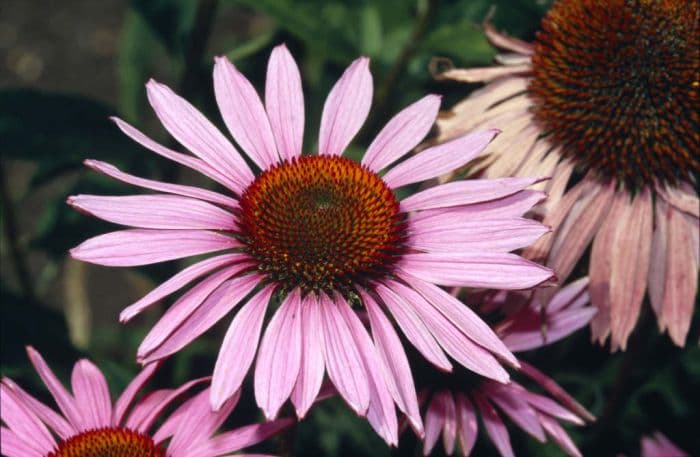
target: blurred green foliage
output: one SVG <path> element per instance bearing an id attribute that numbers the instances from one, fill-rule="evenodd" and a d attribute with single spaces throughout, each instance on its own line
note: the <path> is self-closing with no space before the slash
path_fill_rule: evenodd
<path id="1" fill-rule="evenodd" d="M 158 310 L 123 327 L 113 317 L 93 320 L 92 339 L 79 350 L 69 342 L 64 314 L 47 306 L 52 290 L 41 287 L 41 276 L 24 263 L 34 253 L 45 255 L 40 273 L 64 270 L 67 250 L 89 236 L 109 230 L 110 225 L 76 213 L 63 204 L 67 194 L 81 193 L 123 194 L 131 191 L 126 186 L 82 170 L 82 161 L 87 158 L 106 160 L 132 173 L 153 178 L 192 179 L 124 137 L 107 118 L 112 115 L 123 117 L 165 144 L 175 145 L 156 124 L 145 99 L 144 84 L 153 75 L 168 83 L 220 125 L 210 78 L 214 55 L 225 54 L 237 64 L 259 90 L 263 87 L 267 56 L 274 45 L 285 41 L 298 61 L 303 77 L 307 112 L 306 149 L 313 152 L 323 99 L 344 68 L 359 55 L 369 55 L 375 86 L 374 111 L 349 154 L 357 157 L 390 115 L 429 91 L 444 94 L 447 107 L 475 87 L 434 82 L 427 68 L 433 56 L 449 57 L 456 66 L 489 64 L 495 53 L 482 35 L 478 25 L 493 7 L 495 26 L 523 39 L 531 39 L 549 2 L 536 0 L 376 1 L 328 0 L 132 0 L 122 22 L 116 70 L 120 92 L 114 107 L 80 96 L 9 87 L 0 90 L 0 129 L 5 187 L 9 163 L 31 163 L 30 176 L 24 189 L 3 191 L 3 252 L 8 268 L 3 273 L 2 308 L 2 372 L 31 387 L 40 387 L 21 348 L 30 343 L 42 352 L 65 380 L 74 361 L 81 355 L 92 357 L 107 374 L 114 393 L 124 387 L 137 368 L 133 361 L 137 345 L 158 314 Z M 607 422 L 570 431 L 586 455 L 637 454 L 640 435 L 659 428 L 686 449 L 700 449 L 700 441 L 694 428 L 699 422 L 700 354 L 692 342 L 685 351 L 674 347 L 647 322 L 636 331 L 641 342 L 637 351 L 614 355 L 591 345 L 582 333 L 559 344 L 526 355 Z M 348 411 L 338 399 L 322 403 L 298 429 L 293 444 L 298 455 L 421 455 L 415 438 L 404 432 L 399 450 L 389 450 L 371 431 L 368 425 Z M 211 372 L 225 321 L 167 363 L 153 383 L 167 387 Z M 513 443 L 520 455 L 563 455 L 554 445 L 542 446 L 513 428 Z M 41 206 L 31 206 L 31 229 L 18 232 L 17 220 L 30 200 L 59 181 L 59 189 L 41 198 Z M 152 285 L 178 270 L 175 264 L 140 269 L 138 280 Z M 232 421 L 243 424 L 260 418 L 250 398 L 245 400 Z M 481 433 L 475 455 L 492 455 L 496 452 Z M 93 314 L 100 314 L 101 304 L 94 296 L 88 304 Z M 98 292 L 107 297 L 115 291 L 108 286 Z M 220 24 L 224 17 L 234 19 L 230 26 Z M 246 385 L 244 393 L 252 397 L 252 385 Z M 227 43 L 225 48 L 206 45 L 212 43 Z M 210 36 L 216 24 L 219 34 Z"/>

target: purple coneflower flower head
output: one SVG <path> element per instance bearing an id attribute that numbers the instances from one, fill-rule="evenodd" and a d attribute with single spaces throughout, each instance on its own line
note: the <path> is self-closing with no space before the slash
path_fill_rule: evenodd
<path id="1" fill-rule="evenodd" d="M 254 166 L 250 167 L 236 147 L 192 105 L 155 80 L 147 83 L 148 100 L 168 132 L 195 155 L 179 153 L 159 145 L 120 119 L 114 120 L 124 133 L 154 152 L 203 173 L 227 189 L 225 193 L 138 178 L 102 162 L 88 161 L 88 166 L 117 179 L 161 193 L 119 197 L 80 195 L 68 199 L 73 206 L 96 217 L 135 228 L 93 237 L 71 251 L 74 258 L 102 265 L 127 266 L 144 265 L 201 254 L 218 253 L 185 269 L 124 310 L 120 317 L 124 323 L 158 301 L 196 281 L 167 311 L 140 345 L 137 358 L 145 364 L 174 354 L 232 311 L 236 312 L 223 341 L 213 373 L 211 403 L 217 410 L 238 390 L 255 358 L 255 398 L 267 417 L 272 419 L 290 396 L 299 417 L 304 416 L 316 398 L 325 373 L 352 409 L 376 424 L 391 445 L 398 440 L 394 403 L 422 430 L 413 378 L 391 316 L 409 341 L 431 362 L 446 372 L 453 368 L 448 355 L 462 366 L 503 383 L 509 379 L 499 360 L 516 365 L 513 355 L 482 320 L 438 285 L 517 289 L 533 287 L 552 277 L 552 271 L 509 252 L 531 244 L 548 230 L 544 225 L 522 217 L 543 195 L 528 188 L 540 178 L 459 181 L 422 190 L 400 200 L 394 191 L 399 188 L 435 178 L 470 161 L 497 135 L 496 129 L 476 132 L 426 150 L 397 164 L 427 135 L 437 115 L 441 98 L 430 94 L 402 110 L 380 131 L 359 163 L 341 156 L 369 113 L 373 88 L 368 58 L 354 60 L 330 92 L 323 108 L 317 154 L 302 155 L 304 100 L 298 67 L 285 46 L 278 46 L 270 55 L 264 104 L 249 81 L 225 58 L 216 58 L 213 89 L 226 126 Z M 364 307 L 369 317 L 371 336 L 354 311 Z M 388 423 L 375 423 L 379 417 L 390 418 Z"/>
<path id="2" fill-rule="evenodd" d="M 592 338 L 602 344 L 610 337 L 612 350 L 624 349 L 637 320 L 646 291 L 661 331 L 667 331 L 674 344 L 684 346 L 696 298 L 699 258 L 699 207 L 697 181 L 700 170 L 700 115 L 696 107 L 700 94 L 697 76 L 700 71 L 699 40 L 700 8 L 697 3 L 683 0 L 640 2 L 617 0 L 559 0 L 545 16 L 534 43 L 528 43 L 497 33 L 488 23 L 484 31 L 495 46 L 510 52 L 497 57 L 499 65 L 487 68 L 451 69 L 440 75 L 448 79 L 488 83 L 452 109 L 452 115 L 439 120 L 440 138 L 447 140 L 468 131 L 498 124 L 504 131 L 489 147 L 478 168 L 485 177 L 548 175 L 553 179 L 539 185 L 550 194 L 547 202 L 538 209 L 545 214 L 544 223 L 553 227 L 553 232 L 524 253 L 525 257 L 546 263 L 564 282 L 592 243 L 589 266 L 591 301 L 599 311 L 591 323 Z"/>
<path id="3" fill-rule="evenodd" d="M 215 433 L 235 408 L 239 395 L 232 396 L 218 412 L 212 412 L 208 401 L 209 389 L 194 395 L 187 392 L 205 379 L 193 380 L 176 389 L 162 389 L 153 391 L 136 401 L 137 396 L 157 368 L 157 363 L 146 366 L 130 383 L 114 403 L 111 399 L 107 383 L 101 370 L 85 358 L 76 363 L 71 376 L 72 392 L 67 391 L 38 352 L 28 346 L 29 358 L 58 406 L 58 411 L 42 403 L 8 378 L 3 378 L 0 385 L 2 420 L 0 447 L 2 455 L 10 457 L 65 457 L 107 455 L 114 457 L 187 457 L 191 456 L 212 457 L 228 454 L 258 443 L 279 432 L 292 423 L 292 419 L 279 419 L 273 422 L 246 426 L 230 431 Z M 168 415 L 164 413 L 182 396 L 190 397 Z M 155 427 L 157 421 L 162 425 Z"/>

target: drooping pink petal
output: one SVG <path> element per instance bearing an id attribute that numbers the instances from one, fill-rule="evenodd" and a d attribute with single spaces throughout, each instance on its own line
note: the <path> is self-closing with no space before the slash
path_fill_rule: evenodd
<path id="1" fill-rule="evenodd" d="M 363 124 L 369 112 L 372 100 L 373 88 L 372 77 L 369 71 L 369 58 L 361 57 L 353 62 L 346 70 L 330 92 L 325 102 L 320 126 L 319 141 L 319 154 L 336 155 L 341 155 Z"/>
<path id="2" fill-rule="evenodd" d="M 389 287 L 379 283 L 376 287 L 376 291 L 380 296 L 406 337 L 417 350 L 431 363 L 443 371 L 449 372 L 452 370 L 452 366 L 438 343 L 420 318 L 405 302 L 406 299 Z"/>
<path id="3" fill-rule="evenodd" d="M 483 320 L 467 306 L 448 293 L 432 284 L 412 276 L 407 275 L 402 278 L 428 302 L 463 333 L 479 345 L 493 352 L 514 366 L 518 365 L 517 359 L 508 349 L 501 340 Z"/>
<path id="4" fill-rule="evenodd" d="M 213 374 L 210 396 L 210 401 L 214 410 L 220 409 L 226 400 L 239 389 L 255 356 L 266 308 L 270 298 L 275 289 L 275 285 L 268 285 L 255 295 L 236 315 L 226 333 L 218 355 Z"/>
<path id="5" fill-rule="evenodd" d="M 515 457 L 511 444 L 508 432 L 506 428 L 495 409 L 482 395 L 475 393 L 474 399 L 482 417 L 485 428 L 491 440 L 502 457 Z"/>
<path id="6" fill-rule="evenodd" d="M 294 423 L 293 419 L 285 418 L 261 424 L 255 424 L 239 428 L 228 432 L 222 433 L 189 449 L 187 455 L 196 456 L 213 456 L 226 455 L 246 447 L 251 446 L 260 442 L 288 427 Z M 173 457 L 187 457 L 185 455 Z"/>
<path id="7" fill-rule="evenodd" d="M 5 387 L 16 395 L 18 399 L 26 405 L 36 416 L 62 439 L 64 440 L 78 433 L 74 426 L 70 424 L 58 413 L 30 395 L 10 379 L 3 376 L 2 383 Z"/>
<path id="8" fill-rule="evenodd" d="M 443 349 L 455 360 L 468 369 L 489 378 L 502 382 L 508 382 L 509 378 L 507 373 L 496 360 L 491 353 L 475 343 L 465 335 L 448 319 L 421 296 L 418 292 L 400 283 L 387 281 L 388 285 L 399 295 L 404 298 L 406 305 L 412 309 L 422 320 Z"/>
<path id="9" fill-rule="evenodd" d="M 526 327 L 516 327 L 517 323 L 513 326 L 508 328 L 503 335 L 502 340 L 507 347 L 512 351 L 517 352 L 529 350 L 551 344 L 564 338 L 579 329 L 587 325 L 598 311 L 595 307 L 581 308 L 561 311 L 547 318 L 546 323 L 546 331 L 543 335 L 542 326 L 539 320 Z M 539 314 L 537 310 L 532 310 L 533 313 Z"/>
<path id="10" fill-rule="evenodd" d="M 430 179 L 461 167 L 469 162 L 483 151 L 484 149 L 500 131 L 493 129 L 469 134 L 425 150 L 389 170 L 382 179 L 391 188 L 397 188 L 405 185 Z"/>
<path id="11" fill-rule="evenodd" d="M 168 149 L 154 141 L 124 121 L 115 117 L 110 118 L 115 122 L 122 132 L 146 148 L 160 155 L 197 171 L 219 183 L 238 194 L 241 193 L 244 187 L 243 183 L 238 182 L 225 172 L 210 164 L 206 161 Z"/>
<path id="12" fill-rule="evenodd" d="M 372 297 L 361 288 L 359 292 L 369 317 L 374 342 L 379 354 L 389 371 L 390 382 L 386 383 L 399 409 L 405 413 L 413 428 L 419 436 L 423 434 L 423 428 L 413 378 L 408 361 L 400 340 L 389 321 Z"/>
<path id="13" fill-rule="evenodd" d="M 127 322 L 140 313 L 149 306 L 185 286 L 192 281 L 218 268 L 234 263 L 242 262 L 250 258 L 245 254 L 237 253 L 232 253 L 209 258 L 194 264 L 182 270 L 166 281 L 161 284 L 136 302 L 124 309 L 119 316 L 119 320 L 123 323 Z"/>
<path id="14" fill-rule="evenodd" d="M 84 430 L 94 429 L 111 426 L 112 412 L 112 404 L 106 379 L 100 370 L 91 362 L 83 358 L 75 364 L 72 372 L 71 383 L 76 405 L 81 412 L 82 426 Z"/>
<path id="15" fill-rule="evenodd" d="M 667 224 L 668 238 L 665 274 L 665 283 L 662 308 L 662 315 L 663 321 L 673 342 L 680 347 L 684 346 L 691 321 L 698 284 L 698 258 L 697 247 L 692 237 L 698 237 L 698 219 L 684 216 L 681 212 L 669 207 L 669 211 L 663 217 L 667 217 Z"/>
<path id="16" fill-rule="evenodd" d="M 300 368 L 297 380 L 290 398 L 295 406 L 298 418 L 304 418 L 309 409 L 318 395 L 323 379 L 325 368 L 323 357 L 323 352 L 319 349 L 324 347 L 322 326 L 318 299 L 312 295 L 302 299 L 301 310 L 302 355 Z"/>
<path id="17" fill-rule="evenodd" d="M 145 366 L 132 380 L 119 397 L 114 406 L 112 419 L 111 423 L 115 426 L 121 426 L 127 411 L 132 404 L 136 396 L 140 391 L 144 385 L 153 375 L 160 365 L 160 363 L 153 363 Z"/>
<path id="18" fill-rule="evenodd" d="M 509 387 L 501 387 L 501 385 L 486 382 L 483 386 L 482 390 L 492 402 L 496 404 L 500 409 L 504 413 L 515 423 L 537 440 L 544 443 L 546 440 L 544 431 L 541 426 L 536 411 L 522 397 L 518 391 L 515 391 Z"/>
<path id="19" fill-rule="evenodd" d="M 301 155 L 303 140 L 305 114 L 304 109 L 304 98 L 299 70 L 294 59 L 284 44 L 274 48 L 270 56 L 267 70 L 265 100 L 266 110 L 279 153 L 282 158 L 290 160 Z"/>
<path id="20" fill-rule="evenodd" d="M 390 446 L 396 446 L 398 442 L 398 424 L 393 397 L 388 387 L 390 376 L 388 369 L 380 357 L 365 328 L 357 315 L 348 305 L 338 307 L 340 312 L 343 317 L 358 348 L 366 372 L 370 398 L 367 414 L 367 420 L 373 428 L 385 441 Z"/>
<path id="21" fill-rule="evenodd" d="M 575 424 L 580 426 L 585 424 L 585 421 L 573 412 L 561 406 L 550 398 L 529 391 L 517 383 L 513 383 L 513 387 L 518 393 L 520 397 L 539 411 L 555 418 Z"/>
<path id="22" fill-rule="evenodd" d="M 648 290 L 650 302 L 653 310 L 656 315 L 659 331 L 662 332 L 667 328 L 662 315 L 663 305 L 663 301 L 666 278 L 666 266 L 668 262 L 668 256 L 673 254 L 668 250 L 668 224 L 670 211 L 672 211 L 667 203 L 661 199 L 657 199 L 655 203 L 654 220 L 654 231 L 652 237 L 652 244 L 650 256 L 653 260 L 650 264 L 648 282 Z"/>
<path id="23" fill-rule="evenodd" d="M 216 100 L 225 123 L 235 140 L 250 158 L 257 164 L 260 169 L 264 170 L 279 162 L 278 156 L 270 124 L 261 100 L 255 89 L 245 76 L 241 74 L 233 64 L 225 57 L 216 57 L 213 76 Z"/>
<path id="24" fill-rule="evenodd" d="M 456 252 L 481 251 L 504 252 L 512 251 L 530 245 L 550 230 L 549 228 L 538 222 L 530 219 L 519 218 L 502 220 L 486 220 L 439 223 L 435 217 L 427 221 L 423 220 L 416 223 L 410 222 L 409 229 L 412 233 L 409 240 L 410 245 L 416 249 L 435 252 Z"/>
<path id="25" fill-rule="evenodd" d="M 683 212 L 695 218 L 700 218 L 700 203 L 697 191 L 690 183 L 681 183 L 677 186 L 671 185 L 658 185 L 655 190 L 666 202 L 678 210 Z"/>
<path id="26" fill-rule="evenodd" d="M 177 399 L 191 388 L 208 380 L 210 378 L 200 378 L 189 381 L 176 389 L 165 389 L 153 391 L 139 401 L 129 415 L 124 427 L 136 431 L 143 433 L 148 433 L 164 409 L 170 406 L 171 403 Z"/>
<path id="27" fill-rule="evenodd" d="M 487 38 L 492 45 L 498 48 L 509 50 L 519 54 L 530 55 L 534 53 L 534 48 L 533 44 L 506 35 L 497 31 L 489 21 L 486 21 L 483 25 L 483 30 Z"/>
<path id="28" fill-rule="evenodd" d="M 7 425 L 12 432 L 33 451 L 37 452 L 40 455 L 50 452 L 54 447 L 56 443 L 48 429 L 23 401 L 3 383 L 0 386 L 0 394 L 2 397 L 2 408 L 0 408 L 0 415 L 3 423 Z"/>
<path id="29" fill-rule="evenodd" d="M 471 180 L 452 182 L 427 189 L 416 193 L 406 198 L 400 202 L 401 210 L 406 212 L 437 208 L 443 208 L 489 201 L 509 196 L 523 190 L 534 183 L 541 181 L 541 178 L 514 178 L 510 177 L 490 180 Z"/>
<path id="30" fill-rule="evenodd" d="M 262 280 L 264 277 L 255 273 L 231 279 L 225 282 L 205 300 L 156 348 L 145 357 L 139 360 L 142 364 L 168 357 L 189 344 L 208 330 L 236 307 Z"/>
<path id="31" fill-rule="evenodd" d="M 566 432 L 557 421 L 544 414 L 540 414 L 540 422 L 547 433 L 557 445 L 571 457 L 582 457 L 582 455 Z"/>
<path id="32" fill-rule="evenodd" d="M 66 419 L 77 429 L 78 425 L 82 423 L 81 413 L 73 397 L 64 387 L 47 364 L 41 355 L 32 347 L 28 345 L 27 352 L 32 364 L 54 399 Z"/>
<path id="33" fill-rule="evenodd" d="M 143 339 L 137 353 L 137 358 L 143 360 L 157 348 L 177 329 L 201 306 L 203 302 L 227 280 L 241 271 L 245 266 L 240 264 L 225 268 L 211 275 L 183 294 L 175 303 L 171 305 L 160 319 Z"/>
<path id="34" fill-rule="evenodd" d="M 517 65 L 507 66 L 476 67 L 465 69 L 458 68 L 450 69 L 440 74 L 440 78 L 442 78 L 471 83 L 482 82 L 486 83 L 502 77 L 514 75 L 520 75 L 528 73 L 532 70 L 532 65 L 529 63 Z"/>
<path id="35" fill-rule="evenodd" d="M 364 416 L 369 406 L 370 394 L 369 390 L 368 375 L 357 346 L 353 339 L 352 334 L 338 308 L 340 306 L 349 306 L 341 297 L 337 296 L 332 300 L 323 293 L 320 300 L 320 311 L 324 343 L 323 352 L 328 375 L 340 394 L 357 414 Z"/>
<path id="36" fill-rule="evenodd" d="M 116 167 L 108 163 L 95 160 L 89 159 L 84 161 L 85 165 L 100 173 L 123 182 L 147 189 L 188 197 L 210 202 L 230 208 L 238 208 L 238 202 L 234 199 L 213 191 L 197 187 L 179 184 L 167 183 L 139 177 L 123 172 Z"/>
<path id="37" fill-rule="evenodd" d="M 550 302 L 545 306 L 548 314 L 556 315 L 557 312 L 568 306 L 573 306 L 573 303 L 579 300 L 582 296 L 586 296 L 584 303 L 588 302 L 586 291 L 589 283 L 589 277 L 584 277 L 565 285 L 567 286 L 561 288 L 552 298 Z"/>
<path id="38" fill-rule="evenodd" d="M 445 414 L 446 402 L 445 397 L 450 394 L 445 391 L 440 391 L 435 393 L 434 393 L 427 410 L 425 420 L 425 437 L 423 441 L 423 455 L 426 456 L 430 454 L 438 440 L 440 433 L 445 425 Z"/>
<path id="39" fill-rule="evenodd" d="M 524 259 L 514 254 L 485 252 L 477 253 L 466 252 L 458 254 L 448 253 L 417 253 L 405 254 L 399 262 L 400 269 L 413 276 L 422 278 L 424 281 L 446 286 L 475 287 L 511 290 L 518 289 L 526 289 L 537 285 L 553 277 L 553 272 L 549 269 Z"/>
<path id="40" fill-rule="evenodd" d="M 367 150 L 362 160 L 362 164 L 377 172 L 394 162 L 414 148 L 427 135 L 437 116 L 441 98 L 436 95 L 428 95 L 405 108 L 391 119 L 375 138 Z"/>
<path id="41" fill-rule="evenodd" d="M 3 426 L 0 429 L 0 452 L 3 456 L 12 457 L 45 457 L 46 454 L 53 449 L 37 449 L 35 444 L 33 441 L 24 439 L 11 430 Z"/>
<path id="42" fill-rule="evenodd" d="M 256 365 L 254 378 L 255 394 L 256 401 L 263 411 L 268 421 L 276 417 L 281 406 L 290 395 L 298 376 L 301 362 L 302 349 L 301 334 L 301 307 L 300 289 L 295 289 L 290 293 L 269 322 L 261 343 Z"/>
<path id="43" fill-rule="evenodd" d="M 112 232 L 88 239 L 70 251 L 71 256 L 76 259 L 95 264 L 107 266 L 138 266 L 167 261 L 231 248 L 240 246 L 240 242 L 230 237 L 218 233 L 200 230 L 159 230 L 132 229 Z"/>
<path id="44" fill-rule="evenodd" d="M 101 219 L 118 224 L 134 227 L 150 229 L 172 229 L 235 230 L 237 226 L 233 214 L 211 204 L 200 200 L 184 197 L 160 194 L 153 195 L 112 196 L 78 195 L 69 197 L 66 203 L 81 211 Z"/>
<path id="45" fill-rule="evenodd" d="M 458 437 L 463 456 L 469 456 L 475 444 L 478 431 L 478 423 L 473 404 L 471 402 L 468 397 L 461 393 L 456 393 L 456 400 L 458 423 Z"/>
<path id="46" fill-rule="evenodd" d="M 445 422 L 443 428 L 443 444 L 446 454 L 450 455 L 453 454 L 455 448 L 458 424 L 455 400 L 450 392 L 446 391 L 446 395 L 444 400 L 445 408 L 444 407 L 445 415 Z"/>
<path id="47" fill-rule="evenodd" d="M 430 221 L 435 225 L 450 224 L 458 222 L 465 222 L 476 216 L 482 221 L 520 218 L 536 204 L 542 201 L 547 196 L 544 192 L 529 190 L 524 190 L 509 196 L 490 201 L 446 208 L 424 210 L 411 215 L 410 220 L 417 223 L 426 223 Z"/>
<path id="48" fill-rule="evenodd" d="M 241 186 L 246 187 L 254 178 L 253 173 L 238 152 L 217 128 L 187 101 L 177 95 L 165 85 L 158 83 L 154 80 L 150 80 L 146 86 L 149 101 L 159 119 L 168 132 L 184 146 L 209 164 L 230 176 Z"/>

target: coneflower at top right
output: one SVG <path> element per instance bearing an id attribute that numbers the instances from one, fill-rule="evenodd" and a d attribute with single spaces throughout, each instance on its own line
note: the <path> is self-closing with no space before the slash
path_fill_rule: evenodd
<path id="1" fill-rule="evenodd" d="M 539 208 L 545 223 L 554 230 L 525 252 L 525 256 L 546 263 L 563 283 L 581 259 L 587 259 L 591 301 L 599 310 L 591 323 L 592 339 L 602 344 L 610 337 L 612 350 L 625 349 L 647 293 L 661 332 L 666 331 L 677 346 L 685 346 L 697 293 L 699 254 L 698 228 L 699 224 L 698 177 L 700 173 L 699 97 L 700 93 L 700 3 L 682 0 L 557 0 L 544 17 L 532 44 L 497 32 L 489 22 L 484 25 L 485 34 L 494 46 L 504 51 L 496 57 L 496 65 L 482 68 L 450 69 L 438 74 L 439 78 L 485 84 L 439 119 L 439 142 L 478 128 L 497 124 L 503 131 L 469 170 L 489 178 L 504 176 L 551 176 L 551 180 L 539 184 L 550 196 Z"/>

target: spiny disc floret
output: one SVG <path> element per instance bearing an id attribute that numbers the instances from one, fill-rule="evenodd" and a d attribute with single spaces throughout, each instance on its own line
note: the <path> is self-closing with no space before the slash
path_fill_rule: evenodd
<path id="1" fill-rule="evenodd" d="M 382 277 L 391 272 L 392 266 L 404 250 L 405 224 L 394 194 L 377 175 L 354 161 L 338 156 L 315 155 L 300 157 L 265 171 L 245 191 L 240 201 L 239 226 L 247 250 L 258 262 L 258 270 L 264 272 L 272 280 L 289 287 L 300 287 L 305 290 L 347 291 L 355 284 Z"/>
<path id="2" fill-rule="evenodd" d="M 698 98 L 700 92 L 699 7 L 697 1 L 677 0 L 563 0 L 555 3 L 543 20 L 532 60 L 534 76 L 529 88 L 535 102 L 534 113 L 544 130 L 562 148 L 563 154 L 574 159 L 585 170 L 594 169 L 600 178 L 617 180 L 632 188 L 640 188 L 658 182 L 688 181 L 700 171 L 700 140 Z"/>
<path id="3" fill-rule="evenodd" d="M 114 427 L 112 428 L 104 428 L 86 431 L 72 437 L 60 443 L 57 449 L 47 455 L 48 457 L 166 457 L 166 450 L 156 445 L 150 437 L 128 429 Z"/>

